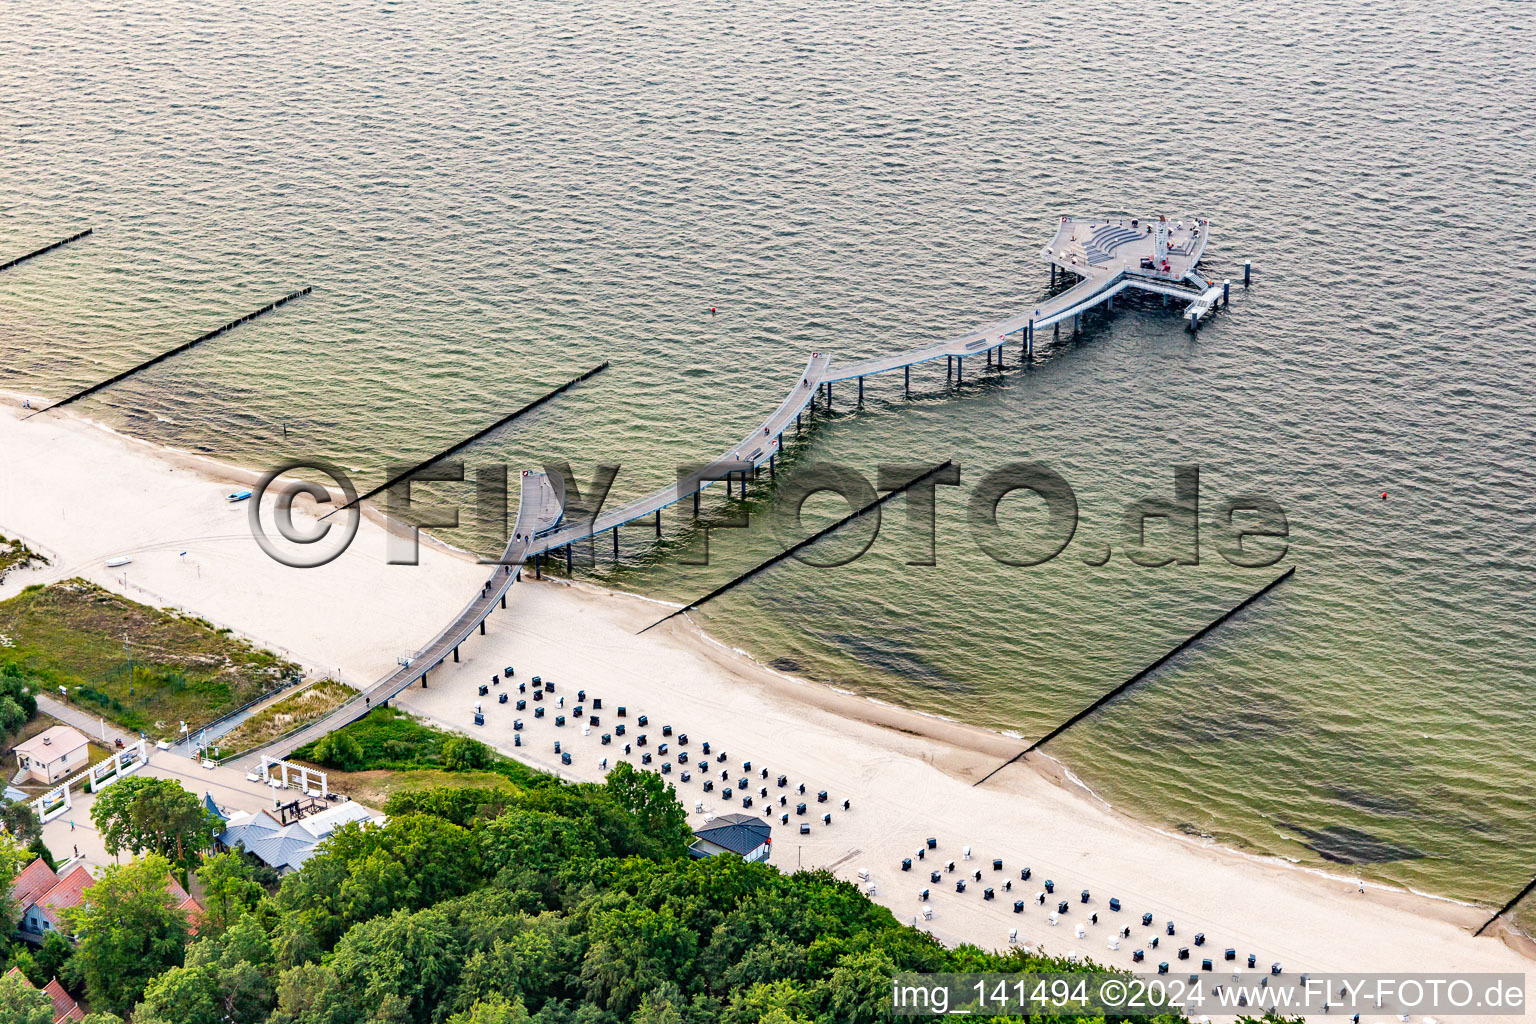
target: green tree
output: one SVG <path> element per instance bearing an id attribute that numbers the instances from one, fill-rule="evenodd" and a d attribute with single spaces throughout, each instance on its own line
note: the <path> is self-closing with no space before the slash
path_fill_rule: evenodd
<path id="1" fill-rule="evenodd" d="M 15 838 L 18 843 L 25 845 L 42 838 L 42 824 L 31 804 L 24 802 L 0 801 L 0 830 Z"/>
<path id="2" fill-rule="evenodd" d="M 254 880 L 252 869 L 240 853 L 232 851 L 207 857 L 197 871 L 197 876 L 203 887 L 202 903 L 206 911 L 198 926 L 202 935 L 218 935 L 254 908 L 267 895 L 262 886 Z"/>
<path id="3" fill-rule="evenodd" d="M 119 1013 L 128 1012 L 141 997 L 148 982 L 167 969 L 181 965 L 187 941 L 188 922 L 184 912 L 177 909 L 167 886 L 171 863 L 163 857 L 152 854 L 138 861 L 108 867 L 101 878 L 87 891 L 84 902 L 63 912 L 68 928 L 80 937 L 72 963 L 75 975 L 82 979 L 92 1004 Z"/>
<path id="4" fill-rule="evenodd" d="M 274 1005 L 273 968 L 269 938 L 251 914 L 236 922 L 222 937 L 201 938 L 189 948 L 185 965 L 166 971 L 150 982 L 133 1015 L 134 1024 L 258 1024 L 267 1018 Z"/>
<path id="5" fill-rule="evenodd" d="M 208 967 L 196 968 L 179 967 L 168 970 L 149 981 L 145 989 L 143 998 L 132 1014 L 135 1024 L 223 1024 L 224 1015 L 217 999 L 214 970 Z"/>
<path id="6" fill-rule="evenodd" d="M 849 1024 L 871 1024 L 886 1019 L 890 997 L 891 979 L 896 972 L 896 968 L 888 953 L 881 949 L 866 949 L 844 957 L 828 979 L 827 984 L 834 1019 Z"/>
<path id="7" fill-rule="evenodd" d="M 32 859 L 29 852 L 19 845 L 9 835 L 0 835 L 0 922 L 5 936 L 9 936 L 19 921 L 20 909 L 12 893 L 10 882 Z"/>
<path id="8" fill-rule="evenodd" d="M 43 978 L 43 983 L 52 978 L 65 978 L 69 976 L 70 963 L 75 950 L 74 944 L 57 931 L 49 931 L 45 936 L 43 941 L 35 956 L 39 978 Z"/>
<path id="9" fill-rule="evenodd" d="M 492 820 L 515 804 L 518 792 L 509 786 L 484 787 L 464 786 L 446 786 L 412 790 L 397 790 L 388 797 L 383 809 L 391 817 L 412 813 L 426 813 L 441 817 L 467 828 L 477 820 Z"/>
<path id="10" fill-rule="evenodd" d="M 197 797 L 174 780 L 138 775 L 119 780 L 98 794 L 91 810 L 91 816 L 102 836 L 107 852 L 115 855 L 125 851 L 135 854 L 150 852 L 184 866 L 191 864 L 199 852 L 210 847 L 221 826 L 219 819 L 208 811 Z"/>
<path id="11" fill-rule="evenodd" d="M 447 1024 L 527 1024 L 530 1018 L 526 1008 L 520 998 L 510 1003 L 498 995 L 482 1000 L 477 1000 L 470 1009 L 453 1015 L 447 1019 Z"/>
<path id="12" fill-rule="evenodd" d="M 636 819 L 642 830 L 655 840 L 663 856 L 684 856 L 692 839 L 692 833 L 687 824 L 686 812 L 677 799 L 674 787 L 655 772 L 637 770 L 627 762 L 620 761 L 609 773 L 604 785 L 613 800 Z"/>
<path id="13" fill-rule="evenodd" d="M 26 679 L 19 674 L 22 670 L 13 661 L 0 665 L 0 737 L 15 731 L 37 714 L 36 700 Z"/>
<path id="14" fill-rule="evenodd" d="M 478 770 L 486 768 L 492 763 L 491 752 L 485 744 L 472 738 L 455 736 L 444 741 L 441 749 L 445 766 L 450 770 L 457 771 Z"/>
<path id="15" fill-rule="evenodd" d="M 7 972 L 0 974 L 0 1020 L 10 1024 L 52 1024 L 54 1016 L 51 998 L 20 975 Z"/>
<path id="16" fill-rule="evenodd" d="M 364 752 L 360 743 L 344 730 L 327 734 L 315 745 L 315 756 L 317 761 L 323 765 L 345 771 L 356 771 L 364 766 Z"/>

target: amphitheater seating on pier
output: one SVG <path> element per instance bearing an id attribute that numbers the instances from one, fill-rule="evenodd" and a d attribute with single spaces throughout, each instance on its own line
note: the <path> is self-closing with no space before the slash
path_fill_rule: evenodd
<path id="1" fill-rule="evenodd" d="M 1106 224 L 1096 228 L 1084 246 L 1085 255 L 1091 264 L 1098 265 L 1108 262 L 1111 257 L 1113 250 L 1124 244 L 1142 237 L 1143 231 L 1118 224 Z"/>

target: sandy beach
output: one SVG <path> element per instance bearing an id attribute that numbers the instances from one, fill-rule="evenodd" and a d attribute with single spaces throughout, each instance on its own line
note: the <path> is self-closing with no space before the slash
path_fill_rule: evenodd
<path id="1" fill-rule="evenodd" d="M 1362 895 L 1354 880 L 1249 856 L 1147 827 L 1090 795 L 1049 758 L 1031 758 L 972 785 L 1019 748 L 1007 737 L 890 707 L 784 676 L 712 641 L 684 620 L 635 636 L 666 609 L 653 602 L 561 581 L 532 582 L 531 569 L 460 662 L 433 673 L 430 689 L 406 691 L 401 705 L 438 724 L 474 735 L 516 757 L 570 778 L 594 780 L 643 732 L 650 742 L 628 756 L 674 762 L 671 778 L 693 819 L 743 810 L 738 779 L 774 824 L 773 863 L 784 869 L 822 866 L 851 881 L 867 868 L 874 899 L 948 943 L 1003 947 L 1016 927 L 1020 942 L 1129 969 L 1133 950 L 1147 948 L 1146 968 L 1166 959 L 1181 974 L 1230 948 L 1287 971 L 1526 972 L 1530 944 L 1495 928 L 1476 940 L 1469 933 L 1488 915 L 1480 908 L 1368 885 Z M 231 485 L 250 483 L 253 475 L 203 459 L 161 451 L 71 415 L 51 414 L 22 422 L 14 404 L 0 419 L 0 532 L 21 537 L 54 560 L 49 567 L 15 573 L 0 588 L 1 599 L 32 583 L 82 576 L 138 600 L 188 609 L 355 685 L 371 682 L 449 619 L 480 584 L 486 570 L 454 552 L 423 544 L 420 566 L 386 566 L 383 525 L 366 516 L 348 553 L 322 569 L 288 569 L 262 554 L 247 532 L 244 508 L 223 500 Z M 543 718 L 515 710 L 516 686 L 536 674 L 557 683 Z M 573 707 L 581 689 L 603 701 L 600 726 L 585 734 Z M 517 676 L 480 698 L 475 689 L 510 664 Z M 900 867 L 930 836 L 938 844 L 907 873 Z M 1174 957 L 1199 931 L 1208 937 L 1184 964 Z M 627 735 L 603 747 L 623 705 Z M 1058 926 L 1047 922 L 1059 899 L 1070 905 Z M 1056 888 L 1043 907 L 1035 899 L 1047 877 Z M 513 718 L 523 719 L 523 747 L 514 747 Z M 472 725 L 474 703 L 484 704 L 486 726 Z M 134 559 L 122 569 L 104 567 L 114 555 Z M 573 758 L 567 767 L 553 751 L 556 739 Z M 1176 921 L 1177 937 L 1162 934 L 1166 921 Z"/>

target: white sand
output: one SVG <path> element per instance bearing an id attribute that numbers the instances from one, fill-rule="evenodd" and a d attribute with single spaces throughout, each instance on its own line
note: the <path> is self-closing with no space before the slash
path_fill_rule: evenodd
<path id="1" fill-rule="evenodd" d="M 1369 886 L 1362 896 L 1351 880 L 1253 858 L 1141 826 L 1067 783 L 1050 760 L 1015 764 L 978 789 L 970 784 L 1017 748 L 1004 737 L 911 714 L 787 678 L 711 642 L 683 621 L 635 637 L 634 632 L 665 610 L 651 602 L 557 582 L 531 583 L 531 571 L 489 622 L 489 635 L 466 644 L 463 663 L 435 671 L 430 690 L 408 690 L 404 706 L 567 777 L 597 779 L 600 756 L 618 757 L 623 740 L 603 749 L 597 735 L 617 724 L 613 708 L 627 705 L 630 739 L 644 730 L 655 754 L 664 723 L 688 734 L 694 759 L 705 739 L 730 755 L 727 765 L 707 762 L 717 790 L 706 798 L 698 769 L 678 793 L 690 812 L 701 797 L 709 813 L 741 811 L 740 799 L 721 800 L 719 769 L 753 761 L 751 793 L 767 784 L 771 802 L 805 782 L 810 815 L 775 828 L 773 864 L 828 867 L 849 880 L 867 866 L 881 901 L 907 922 L 919 915 L 918 889 L 932 888 L 933 921 L 916 921 L 945 941 L 1001 947 L 1015 926 L 1022 941 L 1126 967 L 1152 930 L 1139 926 L 1141 912 L 1178 923 L 1178 936 L 1147 956 L 1188 970 L 1230 946 L 1287 971 L 1523 971 L 1530 965 L 1519 940 L 1469 933 L 1486 916 L 1481 909 Z M 25 422 L 0 414 L 0 529 L 59 555 L 59 565 L 9 580 L 0 597 L 27 583 L 78 575 L 121 590 L 120 575 L 101 566 L 105 557 L 131 552 L 128 580 L 169 601 L 238 628 L 358 684 L 386 672 L 405 648 L 421 645 L 471 597 L 485 571 L 466 560 L 423 546 L 421 567 L 385 566 L 382 529 L 366 521 L 351 551 L 325 570 L 291 570 L 266 558 L 244 530 L 244 510 L 222 500 L 238 472 L 201 460 L 168 460 L 151 448 L 64 415 L 52 414 Z M 603 726 L 585 738 L 573 717 L 564 728 L 525 711 L 525 748 L 512 749 L 514 706 L 475 696 L 475 687 L 507 664 L 556 681 L 568 716 L 577 688 L 604 699 Z M 926 875 L 968 844 L 975 858 L 933 886 Z M 931 835 L 940 847 L 906 874 L 898 868 Z M 1199 930 L 1209 938 L 1182 966 L 1173 954 Z M 1056 880 L 1057 896 L 1043 909 L 1032 899 L 1046 877 Z M 1058 897 L 1072 905 L 1060 928 L 1044 920 Z M 984 879 L 958 895 L 953 879 L 980 868 Z M 551 747 L 557 737 L 567 744 L 575 763 L 562 769 Z M 1133 935 L 1112 953 L 1106 939 L 1129 923 Z M 1072 930 L 1095 910 L 1101 920 L 1079 941 Z M 471 725 L 472 704 L 484 702 L 488 725 Z M 984 903 L 980 889 L 995 886 L 998 899 Z M 1112 895 L 1125 905 L 1119 915 L 1107 911 Z M 796 834 L 800 820 L 813 822 L 809 837 Z M 1076 901 L 1084 887 L 1093 893 L 1088 908 Z M 789 775 L 790 789 L 774 786 L 779 772 Z M 1027 900 L 1024 914 L 1011 913 L 1015 898 Z M 1026 864 L 1035 872 L 1030 883 L 1017 879 Z M 814 802 L 820 788 L 832 795 L 826 806 Z"/>
<path id="2" fill-rule="evenodd" d="M 314 672 L 334 672 L 354 686 L 373 681 L 394 666 L 397 657 L 424 644 L 471 597 L 488 570 L 423 542 L 419 566 L 385 566 L 385 529 L 366 516 L 351 547 L 335 561 L 317 569 L 291 569 L 272 560 L 254 543 L 247 522 L 248 502 L 230 503 L 224 497 L 237 487 L 253 485 L 256 475 L 191 455 L 169 453 L 68 414 L 52 412 L 23 421 L 16 402 L 8 402 L 0 418 L 0 534 L 22 537 L 53 561 L 49 567 L 12 573 L 0 587 L 1 600 L 26 586 L 79 576 L 147 603 L 179 606 L 278 650 Z M 128 556 L 131 564 L 111 570 L 105 560 Z M 308 498 L 294 505 L 300 526 L 308 521 L 303 514 Z"/>

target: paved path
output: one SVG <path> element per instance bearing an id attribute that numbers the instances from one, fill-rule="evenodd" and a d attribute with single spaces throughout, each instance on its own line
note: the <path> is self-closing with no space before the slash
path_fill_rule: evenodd
<path id="1" fill-rule="evenodd" d="M 104 723 L 101 717 L 61 701 L 45 693 L 37 693 L 36 698 L 39 710 L 60 721 L 78 730 L 97 743 L 110 747 L 114 741 L 120 739 L 126 744 L 138 741 L 139 736 L 122 730 L 113 723 Z"/>

